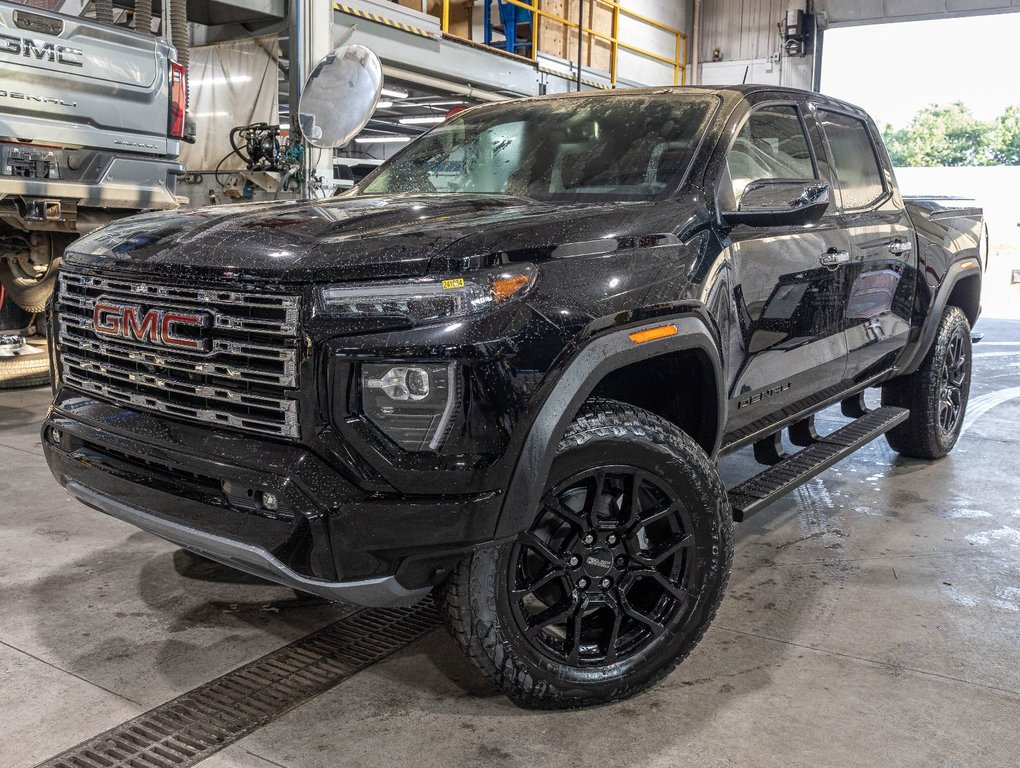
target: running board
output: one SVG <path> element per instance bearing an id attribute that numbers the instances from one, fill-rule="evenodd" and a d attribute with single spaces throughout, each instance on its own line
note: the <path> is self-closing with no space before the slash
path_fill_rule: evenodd
<path id="1" fill-rule="evenodd" d="M 789 456 L 729 490 L 729 497 L 735 522 L 742 522 L 797 487 L 848 456 L 852 453 L 907 419 L 909 410 L 897 407 L 885 406 L 869 412 L 829 435 L 818 438 L 816 442 Z"/>

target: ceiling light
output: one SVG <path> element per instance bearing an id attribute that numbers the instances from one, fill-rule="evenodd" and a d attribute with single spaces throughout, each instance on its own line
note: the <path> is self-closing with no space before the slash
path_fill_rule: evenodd
<path id="1" fill-rule="evenodd" d="M 221 85 L 231 83 L 244 83 L 252 80 L 251 75 L 232 75 L 230 76 L 205 76 L 194 81 L 192 85 Z"/>
<path id="2" fill-rule="evenodd" d="M 379 101 L 376 105 L 376 109 L 387 109 L 393 106 L 393 101 Z"/>
<path id="3" fill-rule="evenodd" d="M 389 88 L 381 88 L 381 95 L 397 99 L 404 99 L 409 97 L 408 92 L 401 90 Z"/>
<path id="4" fill-rule="evenodd" d="M 424 116 L 400 118 L 398 123 L 407 125 L 422 124 L 434 124 L 443 122 L 446 118 L 443 116 L 436 115 L 438 116 Z"/>
<path id="5" fill-rule="evenodd" d="M 372 143 L 405 143 L 410 141 L 410 137 L 406 136 L 401 136 L 390 135 L 386 136 L 371 136 L 359 137 L 355 139 L 355 142 L 363 144 Z"/>

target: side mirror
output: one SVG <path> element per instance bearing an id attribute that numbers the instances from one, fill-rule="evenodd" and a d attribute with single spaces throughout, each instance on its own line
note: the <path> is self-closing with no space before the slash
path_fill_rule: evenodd
<path id="1" fill-rule="evenodd" d="M 798 181 L 767 179 L 752 182 L 746 186 L 736 212 L 723 212 L 723 219 L 731 225 L 744 224 L 755 227 L 807 225 L 818 221 L 829 207 L 829 184 L 816 180 Z"/>
<path id="2" fill-rule="evenodd" d="M 363 45 L 343 45 L 322 59 L 308 77 L 301 95 L 297 116 L 299 129 L 308 143 L 317 148 L 331 148 L 345 146 L 363 129 L 373 115 L 381 93 L 383 78 L 381 63 L 375 53 Z"/>

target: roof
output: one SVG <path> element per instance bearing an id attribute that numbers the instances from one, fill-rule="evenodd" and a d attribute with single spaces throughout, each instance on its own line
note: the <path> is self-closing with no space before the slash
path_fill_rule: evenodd
<path id="1" fill-rule="evenodd" d="M 736 84 L 732 85 L 693 86 L 656 86 L 640 88 L 625 88 L 609 90 L 587 90 L 530 97 L 525 101 L 597 97 L 610 98 L 619 96 L 674 93 L 712 95 L 719 96 L 728 102 L 761 92 L 785 93 L 799 98 L 809 96 L 815 101 L 863 115 L 867 114 L 862 108 L 849 103 L 817 92 L 783 86 L 759 84 Z"/>

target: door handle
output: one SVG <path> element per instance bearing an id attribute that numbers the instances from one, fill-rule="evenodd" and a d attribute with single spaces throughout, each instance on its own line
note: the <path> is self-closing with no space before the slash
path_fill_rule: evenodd
<path id="1" fill-rule="evenodd" d="M 911 251 L 914 245 L 910 241 L 894 240 L 888 247 L 889 252 L 895 255 L 899 255 L 907 253 Z"/>
<path id="2" fill-rule="evenodd" d="M 821 255 L 819 259 L 821 265 L 827 267 L 834 268 L 850 262 L 850 253 L 845 250 L 840 250 L 835 248 L 831 248 Z"/>

